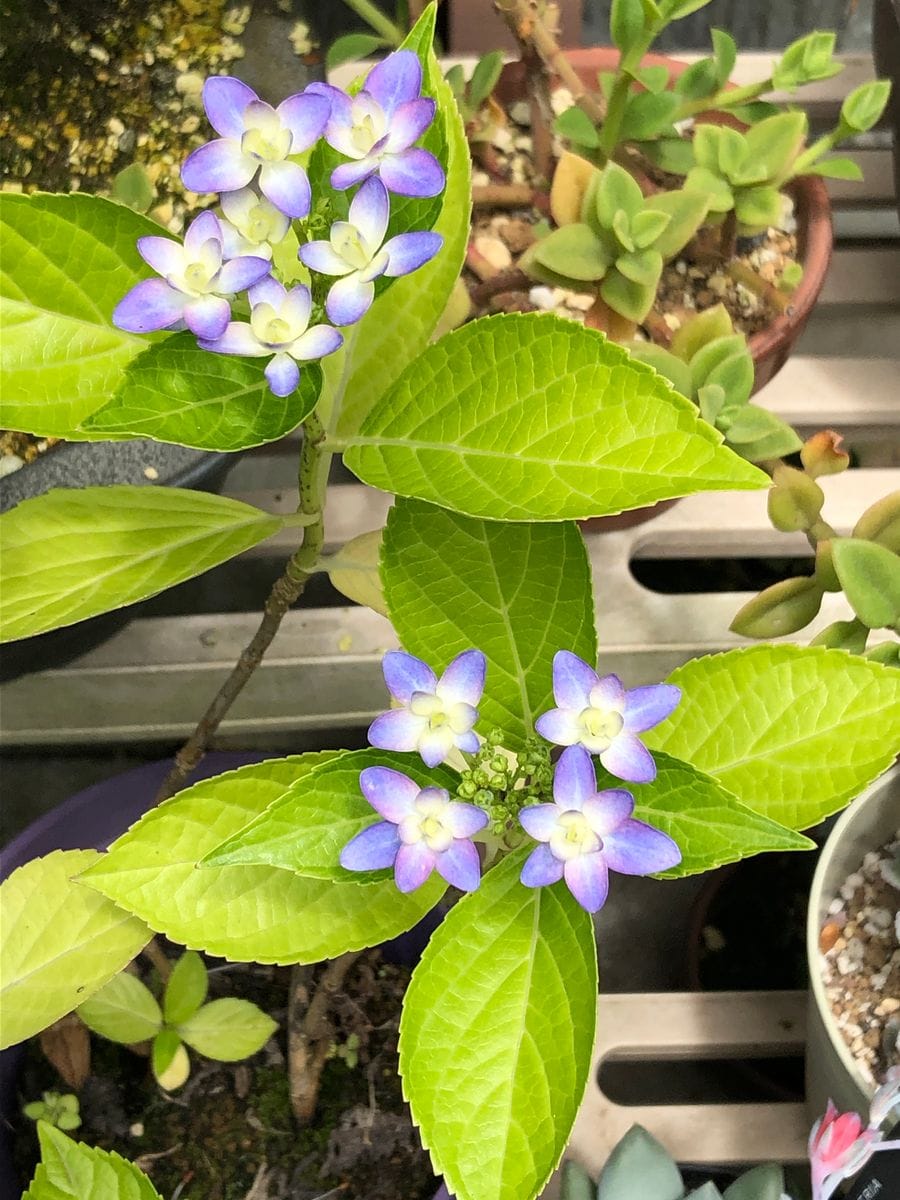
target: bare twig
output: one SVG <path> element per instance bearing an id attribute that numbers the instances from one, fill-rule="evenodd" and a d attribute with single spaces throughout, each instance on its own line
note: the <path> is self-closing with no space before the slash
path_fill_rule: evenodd
<path id="1" fill-rule="evenodd" d="M 328 1012 L 332 998 L 340 990 L 349 971 L 363 951 L 351 951 L 329 962 L 315 984 L 313 980 L 314 967 L 298 964 L 292 970 L 288 1012 L 288 1070 L 291 1105 L 298 1125 L 307 1125 L 315 1112 L 322 1070 L 327 1060 L 334 1035 Z"/>
<path id="2" fill-rule="evenodd" d="M 171 974 L 173 965 L 162 949 L 157 939 L 153 937 L 144 948 L 142 952 L 145 956 L 156 968 L 161 980 L 164 984 Z"/>
<path id="3" fill-rule="evenodd" d="M 601 125 L 605 115 L 605 108 L 598 97 L 588 91 L 560 48 L 552 31 L 541 17 L 533 0 L 494 0 L 496 10 L 502 16 L 520 44 L 531 44 L 549 71 L 556 75 L 571 93 L 576 104 L 582 109 L 595 125 Z"/>
<path id="4" fill-rule="evenodd" d="M 327 470 L 329 456 L 320 449 L 326 434 L 317 416 L 313 413 L 306 421 L 300 461 L 300 511 L 314 517 L 313 521 L 304 527 L 302 543 L 269 593 L 258 628 L 188 740 L 176 755 L 174 765 L 164 781 L 156 797 L 158 804 L 180 789 L 202 758 L 211 739 L 234 702 L 252 676 L 274 638 L 286 613 L 301 595 L 324 545 L 323 503 L 326 480 L 322 465 Z"/>
<path id="5" fill-rule="evenodd" d="M 472 201 L 474 207 L 514 208 L 529 207 L 534 203 L 534 189 L 528 184 L 490 184 L 481 186 L 472 186 Z"/>

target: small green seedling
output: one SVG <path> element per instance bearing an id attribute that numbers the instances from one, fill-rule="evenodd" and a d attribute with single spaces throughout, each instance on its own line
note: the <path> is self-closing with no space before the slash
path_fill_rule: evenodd
<path id="1" fill-rule="evenodd" d="M 79 1128 L 81 1123 L 78 1098 L 73 1094 L 62 1094 L 51 1091 L 47 1091 L 42 1094 L 42 1099 L 25 1104 L 22 1109 L 24 1115 L 35 1122 L 43 1121 L 57 1129 L 69 1131 Z"/>
<path id="2" fill-rule="evenodd" d="M 351 1033 L 343 1043 L 332 1042 L 329 1047 L 328 1057 L 332 1059 L 341 1059 L 349 1070 L 354 1070 L 359 1062 L 359 1054 L 360 1040 L 357 1034 Z"/>
<path id="3" fill-rule="evenodd" d="M 186 1045 L 206 1058 L 227 1062 L 239 1061 L 258 1052 L 276 1029 L 277 1023 L 251 1002 L 236 998 L 224 998 L 205 1003 L 208 987 L 208 975 L 202 959 L 196 952 L 187 951 L 176 962 L 164 990 L 162 1007 L 148 987 L 134 975 L 124 970 L 77 1009 L 78 1014 L 92 1032 L 120 1044 L 151 1043 L 151 1068 L 158 1083 L 168 1092 L 181 1087 L 190 1076 L 190 1062 Z"/>
<path id="4" fill-rule="evenodd" d="M 575 186 L 584 185 L 579 221 L 562 225 L 530 248 L 521 261 L 522 268 L 540 282 L 581 291 L 592 284 L 608 307 L 632 323 L 644 321 L 652 306 L 665 261 L 675 256 L 697 231 L 707 214 L 706 198 L 683 190 L 660 192 L 646 199 L 631 174 L 612 161 L 601 171 L 591 167 Z M 555 216 L 560 210 L 558 203 L 554 206 Z"/>
<path id="5" fill-rule="evenodd" d="M 156 197 L 156 189 L 144 164 L 134 162 L 118 172 L 114 179 L 112 189 L 112 199 L 142 214 L 149 212 Z"/>
<path id="6" fill-rule="evenodd" d="M 722 433 L 733 450 L 753 463 L 782 457 L 800 450 L 802 443 L 795 431 L 775 414 L 750 402 L 754 378 L 753 361 L 744 335 L 734 331 L 729 314 L 723 305 L 717 305 L 696 315 L 675 333 L 669 349 L 647 342 L 634 342 L 628 347 L 633 356 L 653 367 L 671 382 L 677 391 L 695 401 L 705 419 Z"/>
<path id="7" fill-rule="evenodd" d="M 451 88 L 469 137 L 477 140 L 492 124 L 491 120 L 485 118 L 484 110 L 490 100 L 501 73 L 503 65 L 503 54 L 498 51 L 493 51 L 479 59 L 467 80 L 462 64 L 456 64 L 447 70 L 445 77 Z"/>
<path id="8" fill-rule="evenodd" d="M 772 1163 L 756 1166 L 744 1174 L 722 1193 L 712 1181 L 707 1181 L 699 1189 L 688 1192 L 676 1163 L 658 1140 L 641 1126 L 635 1124 L 615 1146 L 596 1185 L 577 1163 L 570 1161 L 564 1165 L 561 1200 L 687 1200 L 688 1195 L 695 1200 L 780 1200 L 784 1193 L 784 1175 L 781 1167 Z"/>

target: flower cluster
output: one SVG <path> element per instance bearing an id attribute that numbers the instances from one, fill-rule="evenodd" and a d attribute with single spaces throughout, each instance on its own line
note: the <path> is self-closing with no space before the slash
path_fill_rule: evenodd
<path id="1" fill-rule="evenodd" d="M 204 108 L 217 138 L 193 151 L 182 165 L 184 186 L 198 193 L 218 193 L 222 216 L 205 210 L 189 226 L 181 243 L 165 236 L 139 238 L 139 254 L 158 276 L 138 283 L 117 306 L 112 319 L 119 328 L 135 333 L 189 329 L 202 349 L 223 354 L 269 358 L 265 376 L 274 395 L 286 396 L 299 386 L 300 363 L 321 358 L 339 349 L 344 339 L 338 329 L 357 323 L 375 301 L 375 280 L 408 275 L 432 259 L 442 247 L 442 237 L 430 231 L 405 231 L 385 240 L 390 219 L 390 194 L 424 198 L 439 194 L 445 183 L 442 167 L 430 152 L 415 145 L 435 119 L 435 101 L 421 95 L 422 67 L 415 53 L 400 49 L 373 68 L 362 91 L 353 97 L 329 85 L 315 83 L 273 108 L 241 81 L 227 77 L 208 78 L 203 89 Z M 307 171 L 298 161 L 322 140 L 349 161 L 333 169 L 329 184 L 338 193 L 361 183 L 349 206 L 349 219 L 333 221 L 328 240 L 304 240 L 297 255 L 310 273 L 336 278 L 327 293 L 324 310 L 331 325 L 313 324 L 313 292 L 304 283 L 287 290 L 274 273 L 275 249 L 287 239 L 294 221 L 306 222 L 314 199 Z M 232 320 L 232 307 L 244 292 L 250 320 Z M 297 230 L 301 238 L 309 236 L 304 225 Z"/>
<path id="2" fill-rule="evenodd" d="M 511 823 L 538 843 L 523 865 L 520 882 L 531 888 L 564 881 L 579 904 L 589 912 L 597 912 L 607 899 L 609 871 L 640 875 L 669 870 L 682 860 L 678 846 L 667 834 L 634 817 L 635 798 L 625 789 L 598 790 L 592 752 L 609 772 L 629 782 L 648 782 L 656 776 L 654 760 L 636 735 L 668 717 L 680 699 L 679 689 L 666 684 L 627 690 L 615 675 L 602 677 L 575 655 L 561 650 L 553 660 L 553 689 L 557 707 L 539 718 L 535 727 L 542 736 L 565 747 L 552 772 L 547 751 L 529 741 L 522 763 L 504 751 L 496 734 L 483 746 L 475 730 L 486 674 L 486 656 L 472 648 L 454 658 L 440 678 L 422 660 L 400 650 L 387 653 L 382 661 L 385 680 L 396 707 L 376 718 L 369 730 L 369 744 L 380 749 L 418 753 L 427 767 L 434 768 L 454 756 L 470 755 L 462 772 L 456 801 L 445 788 L 422 786 L 402 773 L 382 767 L 366 768 L 359 779 L 364 796 L 383 819 L 359 833 L 344 848 L 339 859 L 345 868 L 362 871 L 393 867 L 397 886 L 404 892 L 415 889 L 436 869 L 447 881 L 469 892 L 480 883 L 480 859 L 472 838 L 488 829 L 496 835 Z M 552 802 L 544 802 L 548 785 L 552 790 Z"/>

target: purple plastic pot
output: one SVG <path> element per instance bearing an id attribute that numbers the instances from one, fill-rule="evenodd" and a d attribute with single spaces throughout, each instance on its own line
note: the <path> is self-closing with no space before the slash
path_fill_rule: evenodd
<path id="1" fill-rule="evenodd" d="M 104 850 L 154 805 L 155 797 L 172 764 L 170 759 L 147 764 L 93 785 L 71 797 L 35 821 L 5 847 L 0 855 L 0 881 L 27 862 L 56 850 L 91 849 Z M 24 1054 L 24 1046 L 18 1044 L 0 1053 L 0 1197 L 11 1200 L 22 1195 L 23 1187 L 14 1168 L 7 1120 L 16 1108 L 16 1086 Z M 432 933 L 443 917 L 444 909 L 439 905 L 414 928 L 384 946 L 385 958 L 411 967 L 417 962 Z M 190 777 L 192 783 L 263 760 L 270 756 L 251 752 L 216 752 L 208 755 Z M 434 1200 L 453 1200 L 443 1183 Z"/>

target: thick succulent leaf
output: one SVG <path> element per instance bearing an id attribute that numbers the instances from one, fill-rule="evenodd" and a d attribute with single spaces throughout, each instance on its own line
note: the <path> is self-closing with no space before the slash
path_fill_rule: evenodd
<path id="1" fill-rule="evenodd" d="M 598 179 L 600 173 L 594 164 L 582 157 L 569 151 L 564 151 L 559 159 L 553 175 L 550 198 L 550 212 L 557 226 L 570 225 L 579 221 L 588 188 L 592 180 Z"/>
<path id="2" fill-rule="evenodd" d="M 757 1166 L 744 1173 L 724 1191 L 723 1200 L 782 1200 L 784 1193 L 784 1173 L 782 1167 L 773 1163 L 766 1163 Z"/>
<path id="3" fill-rule="evenodd" d="M 847 180 L 857 182 L 862 181 L 864 177 L 862 170 L 858 163 L 853 159 L 838 157 L 825 159 L 804 169 L 803 174 L 810 174 L 828 178 Z"/>
<path id="4" fill-rule="evenodd" d="M 259 1051 L 278 1028 L 278 1023 L 252 1002 L 235 997 L 224 997 L 204 1005 L 191 1016 L 178 1024 L 178 1033 L 191 1048 L 206 1057 L 216 1061 L 233 1062 L 247 1058 Z"/>
<path id="5" fill-rule="evenodd" d="M 693 144 L 691 140 L 673 134 L 662 136 L 654 140 L 637 143 L 638 148 L 642 154 L 663 171 L 685 176 L 695 164 Z"/>
<path id="6" fill-rule="evenodd" d="M 405 1094 L 434 1164 L 458 1200 L 533 1200 L 560 1159 L 585 1088 L 590 1064 L 596 1009 L 596 953 L 592 921 L 562 885 L 530 890 L 519 883 L 522 854 L 507 857 L 483 879 L 480 889 L 455 906 L 435 933 L 410 981 L 401 1018 L 400 1067 Z"/>
<path id="7" fill-rule="evenodd" d="M 0 640 L 9 641 L 63 626 L 146 598 L 197 575 L 263 541 L 283 526 L 283 520 L 243 503 L 220 496 L 183 489 L 125 486 L 56 489 L 19 504 L 0 518 L 3 586 L 0 598 Z"/>
<path id="8" fill-rule="evenodd" d="M 640 1180 L 641 1200 L 682 1200 L 683 1184 L 677 1165 L 661 1143 L 640 1125 L 633 1125 L 614 1147 L 602 1171 L 598 1185 L 598 1197 L 602 1200 L 634 1200 L 635 1181 Z"/>
<path id="9" fill-rule="evenodd" d="M 636 247 L 640 249 L 650 246 L 656 241 L 662 232 L 671 222 L 669 214 L 651 209 L 645 209 L 635 215 L 630 224 Z"/>
<path id="10" fill-rule="evenodd" d="M 45 1122 L 40 1122 L 38 1128 L 41 1150 L 41 1162 L 22 1200 L 161 1200 L 160 1195 L 139 1168 L 116 1154 L 75 1141 Z"/>
<path id="11" fill-rule="evenodd" d="M 748 807 L 792 829 L 807 829 L 847 804 L 894 761 L 900 729 L 900 675 L 889 668 L 837 650 L 786 645 L 762 645 L 699 658 L 674 671 L 669 680 L 683 689 L 683 699 L 672 715 L 642 737 L 651 750 L 665 750 L 717 779 Z"/>
<path id="12" fill-rule="evenodd" d="M 580 107 L 574 106 L 559 114 L 554 123 L 554 132 L 559 136 L 567 139 L 574 144 L 591 149 L 596 149 L 600 143 L 598 130 L 586 113 Z"/>
<path id="13" fill-rule="evenodd" d="M 576 281 L 589 282 L 603 278 L 610 263 L 610 257 L 600 239 L 588 225 L 579 223 L 562 226 L 534 244 L 529 255 L 542 265 L 559 274 Z"/>
<path id="14" fill-rule="evenodd" d="M 123 970 L 77 1009 L 78 1014 L 92 1032 L 111 1041 L 127 1044 L 139 1043 L 153 1038 L 161 1029 L 163 1018 L 160 1007 L 151 991 L 135 976 Z"/>
<path id="15" fill-rule="evenodd" d="M 451 90 L 432 51 L 435 8 L 429 5 L 404 44 L 418 53 L 424 64 L 423 94 L 436 98 L 438 108 L 435 123 L 422 144 L 436 154 L 445 167 L 447 182 L 443 195 L 435 200 L 435 214 L 427 220 L 393 202 L 392 209 L 407 218 L 406 228 L 432 229 L 445 239 L 441 251 L 427 264 L 411 274 L 391 281 L 387 294 L 378 297 L 370 310 L 350 332 L 344 349 L 324 360 L 325 382 L 321 408 L 342 433 L 355 432 L 377 399 L 392 385 L 406 365 L 424 349 L 447 305 L 463 265 L 469 229 L 471 161 L 464 128 Z"/>
<path id="16" fill-rule="evenodd" d="M 462 650 L 480 648 L 488 659 L 487 685 L 480 707 L 482 733 L 495 727 L 505 732 L 505 744 L 515 749 L 541 713 L 552 707 L 552 660 L 556 651 L 564 647 L 593 663 L 597 655 L 591 573 L 583 539 L 574 524 L 518 525 L 469 518 L 421 502 L 400 499 L 392 509 L 385 532 L 382 569 L 390 618 L 405 648 L 438 669 Z"/>
<path id="17" fill-rule="evenodd" d="M 282 963 L 313 962 L 387 940 L 412 927 L 435 905 L 446 885 L 434 878 L 415 893 L 402 897 L 392 882 L 363 885 L 308 878 L 267 866 L 233 866 L 197 870 L 197 863 L 220 844 L 247 826 L 304 774 L 334 755 L 308 754 L 249 766 L 194 785 L 149 813 L 116 842 L 83 878 L 83 882 L 141 914 L 153 928 L 183 945 L 233 960 Z"/>
<path id="18" fill-rule="evenodd" d="M 1 1049 L 34 1035 L 68 1013 L 104 985 L 135 956 L 152 936 L 144 923 L 73 878 L 100 858 L 96 851 L 59 851 L 25 864 L 0 885 L 3 937 L 0 947 L 0 998 L 3 1010 Z"/>
<path id="19" fill-rule="evenodd" d="M 730 183 L 715 171 L 701 165 L 692 168 L 687 174 L 684 185 L 685 190 L 706 200 L 708 214 L 726 213 L 734 207 L 734 195 Z"/>
<path id="20" fill-rule="evenodd" d="M 731 335 L 733 331 L 732 321 L 726 307 L 720 303 L 693 316 L 674 333 L 670 345 L 670 352 L 689 364 L 699 350 L 712 341 Z"/>
<path id="21" fill-rule="evenodd" d="M 95 437 L 142 437 L 185 446 L 216 451 L 237 451 L 273 441 L 293 430 L 314 409 L 322 383 L 322 372 L 318 362 L 303 365 L 299 387 L 286 398 L 273 395 L 264 376 L 264 361 L 216 354 L 199 349 L 192 334 L 182 333 L 150 347 L 128 365 L 116 395 L 86 420 L 82 430 Z"/>
<path id="22" fill-rule="evenodd" d="M 892 628 L 900 626 L 900 556 L 885 546 L 855 538 L 832 538 L 833 562 L 842 588 L 857 617 L 871 629 Z"/>
<path id="23" fill-rule="evenodd" d="M 623 117 L 620 133 L 620 141 L 650 139 L 669 127 L 680 105 L 679 99 L 673 92 L 661 92 L 657 94 L 645 92 L 631 95 Z"/>
<path id="24" fill-rule="evenodd" d="M 872 80 L 858 86 L 844 99 L 841 110 L 841 123 L 850 132 L 859 133 L 868 131 L 879 121 L 886 107 L 891 91 L 891 83 L 887 80 Z"/>
<path id="25" fill-rule="evenodd" d="M 656 293 L 654 284 L 636 282 L 622 274 L 617 267 L 609 271 L 602 283 L 600 293 L 603 299 L 613 310 L 634 323 L 639 323 L 644 320 L 652 307 Z"/>
<path id="26" fill-rule="evenodd" d="M 422 787 L 442 787 L 453 793 L 460 778 L 446 767 L 427 768 L 417 756 L 374 749 L 351 751 L 320 764 L 297 781 L 259 817 L 206 855 L 201 870 L 237 864 L 267 864 L 313 878 L 341 880 L 361 884 L 383 881 L 391 876 L 384 870 L 363 873 L 347 870 L 338 863 L 341 849 L 363 829 L 381 819 L 362 793 L 359 782 L 360 772 L 371 766 L 385 766 L 406 775 Z"/>
<path id="27" fill-rule="evenodd" d="M 794 429 L 779 417 L 767 410 L 752 404 L 741 407 L 727 429 L 726 436 L 729 443 L 734 446 L 741 455 L 751 462 L 761 462 L 773 458 L 782 457 L 800 450 L 803 442 Z"/>
<path id="28" fill-rule="evenodd" d="M 601 228 L 611 229 L 615 215 L 620 210 L 625 212 L 628 217 L 632 217 L 643 207 L 644 198 L 639 186 L 632 176 L 615 162 L 609 162 L 602 172 L 594 196 L 594 212 Z"/>
<path id="29" fill-rule="evenodd" d="M 661 275 L 663 263 L 661 254 L 654 249 L 637 250 L 619 257 L 616 263 L 616 269 L 629 280 L 638 284 L 655 288 L 658 284 Z"/>
<path id="30" fill-rule="evenodd" d="M 597 333 L 551 315 L 498 316 L 464 326 L 428 349 L 371 412 L 360 434 L 349 440 L 344 461 L 365 482 L 402 496 L 413 496 L 474 516 L 517 521 L 549 521 L 611 513 L 702 490 L 767 487 L 768 477 L 747 465 L 720 444 L 720 436 L 701 421 L 694 405 L 671 391 L 666 382 Z"/>
<path id="31" fill-rule="evenodd" d="M 738 190 L 735 194 L 735 214 L 740 227 L 749 232 L 760 231 L 779 222 L 782 206 L 781 195 L 774 187 L 755 187 Z"/>
<path id="32" fill-rule="evenodd" d="M 79 440 L 82 421 L 114 395 L 128 362 L 148 347 L 148 338 L 117 330 L 111 323 L 112 312 L 125 293 L 150 273 L 135 249 L 138 236 L 160 234 L 159 225 L 113 201 L 85 195 L 17 195 L 5 193 L 0 201 L 0 233 L 3 249 L 0 276 L 0 309 L 3 331 L 3 367 L 0 379 L 0 424 L 6 428 Z"/>
<path id="33" fill-rule="evenodd" d="M 628 344 L 628 349 L 633 359 L 645 363 L 669 380 L 675 390 L 684 396 L 691 397 L 692 393 L 691 371 L 689 365 L 664 348 L 652 342 L 634 342 Z"/>
<path id="34" fill-rule="evenodd" d="M 660 877 L 677 878 L 699 873 L 763 852 L 813 849 L 815 844 L 804 836 L 746 807 L 716 779 L 688 763 L 656 751 L 657 777 L 652 783 L 629 785 L 636 801 L 635 816 L 662 830 L 675 840 L 682 852 L 682 861 Z M 621 784 L 600 769 L 599 788 L 615 788 Z"/>
<path id="35" fill-rule="evenodd" d="M 656 193 L 648 202 L 648 208 L 666 213 L 671 219 L 668 225 L 654 242 L 654 248 L 667 260 L 675 256 L 695 234 L 705 219 L 710 206 L 707 197 L 699 193 L 679 190 Z"/>
<path id="36" fill-rule="evenodd" d="M 767 177 L 777 184 L 789 176 L 790 169 L 804 142 L 808 128 L 808 119 L 804 112 L 794 110 L 768 118 L 751 127 L 744 136 L 750 162 L 755 162 L 766 169 Z"/>

